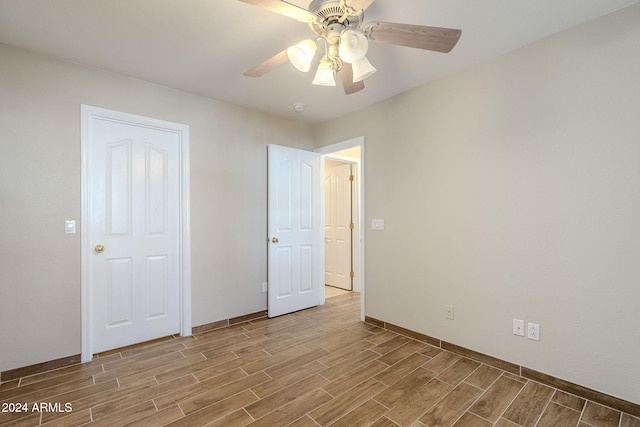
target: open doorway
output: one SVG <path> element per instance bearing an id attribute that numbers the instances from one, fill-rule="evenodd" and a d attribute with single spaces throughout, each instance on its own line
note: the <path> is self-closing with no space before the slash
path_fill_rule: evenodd
<path id="1" fill-rule="evenodd" d="M 338 290 L 352 291 L 355 274 L 353 267 L 354 262 L 353 251 L 353 243 L 358 240 L 353 236 L 358 232 L 355 228 L 357 213 L 357 198 L 354 189 L 356 184 L 355 179 L 356 164 L 351 161 L 335 159 L 330 154 L 324 157 L 324 228 L 325 250 L 325 284 L 330 292 L 332 287 Z M 330 293 L 335 296 L 335 291 Z"/>
<path id="2" fill-rule="evenodd" d="M 352 292 L 364 293 L 363 231 L 363 176 L 364 138 L 360 137 L 315 150 L 323 155 L 324 168 L 325 216 L 325 298 Z M 365 310 L 361 310 L 362 316 Z"/>

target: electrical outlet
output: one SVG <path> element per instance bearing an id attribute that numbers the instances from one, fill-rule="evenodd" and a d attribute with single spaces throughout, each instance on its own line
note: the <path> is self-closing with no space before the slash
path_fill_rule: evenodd
<path id="1" fill-rule="evenodd" d="M 445 305 L 445 318 L 448 319 L 453 320 L 454 318 L 454 307 L 450 305 Z"/>
<path id="2" fill-rule="evenodd" d="M 525 334 L 524 321 L 522 320 L 513 318 L 513 333 L 514 335 L 523 336 L 523 338 Z"/>
<path id="3" fill-rule="evenodd" d="M 539 341 L 540 339 L 540 325 L 532 323 L 528 323 L 528 328 L 527 335 L 528 339 Z"/>
<path id="4" fill-rule="evenodd" d="M 265 293 L 268 291 L 268 284 L 267 282 L 263 282 L 262 287 L 262 292 Z"/>

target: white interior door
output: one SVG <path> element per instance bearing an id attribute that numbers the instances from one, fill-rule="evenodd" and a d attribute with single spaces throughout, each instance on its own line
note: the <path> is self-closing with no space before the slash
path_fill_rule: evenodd
<path id="1" fill-rule="evenodd" d="M 324 300 L 324 259 L 322 213 L 322 187 L 320 155 L 316 153 L 269 144 L 268 150 L 268 316 L 273 317 L 322 304 Z"/>
<path id="2" fill-rule="evenodd" d="M 324 217 L 325 225 L 325 284 L 348 290 L 352 290 L 352 185 L 352 171 L 350 163 L 325 167 L 325 183 L 324 187 L 325 195 L 325 213 Z"/>
<path id="3" fill-rule="evenodd" d="M 88 275 L 90 294 L 91 351 L 95 353 L 181 332 L 181 172 L 180 133 L 135 122 L 96 118 L 90 121 L 87 132 L 88 231 Z"/>

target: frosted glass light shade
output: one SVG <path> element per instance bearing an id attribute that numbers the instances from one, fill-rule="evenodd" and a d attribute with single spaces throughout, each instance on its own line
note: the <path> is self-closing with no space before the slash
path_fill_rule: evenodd
<path id="1" fill-rule="evenodd" d="M 342 60 L 347 63 L 354 63 L 363 59 L 367 53 L 368 47 L 368 39 L 360 32 L 349 29 L 344 31 L 343 31 L 340 37 L 339 50 L 339 55 Z"/>
<path id="2" fill-rule="evenodd" d="M 317 47 L 313 40 L 308 39 L 300 42 L 295 45 L 288 48 L 287 50 L 287 54 L 290 61 L 294 66 L 294 67 L 303 72 L 308 72 L 311 66 L 311 63 L 315 55 Z"/>
<path id="3" fill-rule="evenodd" d="M 336 86 L 334 72 L 331 67 L 331 63 L 325 56 L 321 61 L 319 65 L 314 79 L 311 83 L 315 85 L 326 86 Z"/>
<path id="4" fill-rule="evenodd" d="M 352 64 L 353 72 L 353 82 L 355 83 L 365 79 L 373 74 L 377 71 L 369 62 L 365 56 L 359 61 Z"/>

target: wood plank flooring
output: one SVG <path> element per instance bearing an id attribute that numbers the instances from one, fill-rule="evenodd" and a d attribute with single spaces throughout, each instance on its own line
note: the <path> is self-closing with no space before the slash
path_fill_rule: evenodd
<path id="1" fill-rule="evenodd" d="M 360 302 L 358 293 L 329 297 L 325 305 L 273 319 L 262 319 L 186 338 L 174 338 L 100 355 L 91 362 L 0 384 L 0 425 L 31 426 L 202 426 L 351 426 L 560 427 L 640 427 L 640 419 L 392 332 L 359 321 Z"/>

